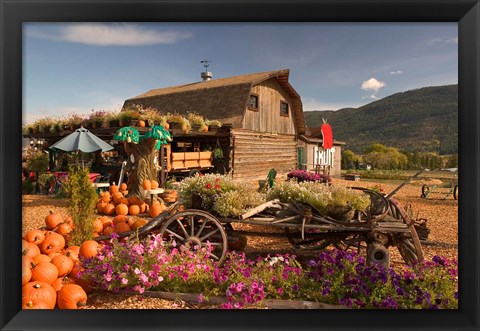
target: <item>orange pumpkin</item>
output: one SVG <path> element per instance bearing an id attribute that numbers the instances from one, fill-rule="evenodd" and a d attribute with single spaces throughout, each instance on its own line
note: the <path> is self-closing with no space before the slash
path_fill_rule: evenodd
<path id="1" fill-rule="evenodd" d="M 85 291 L 84 291 L 82 287 L 76 284 L 66 284 L 58 291 L 57 304 L 60 309 L 77 309 L 81 306 L 85 306 L 87 301 L 87 295 Z"/>
<path id="2" fill-rule="evenodd" d="M 116 214 L 119 215 L 127 215 L 129 211 L 129 207 L 125 204 L 123 203 L 121 203 L 116 206 Z"/>
<path id="3" fill-rule="evenodd" d="M 30 282 L 32 276 L 31 267 L 32 260 L 30 257 L 22 256 L 22 286 L 29 282 Z"/>
<path id="4" fill-rule="evenodd" d="M 165 205 L 164 205 L 160 203 L 153 203 L 149 208 L 149 213 L 150 217 L 154 218 L 161 214 L 165 209 Z"/>
<path id="5" fill-rule="evenodd" d="M 127 223 L 129 218 L 128 216 L 124 215 L 118 215 L 114 217 L 112 222 L 114 227 L 118 223 L 124 222 L 122 223 Z"/>
<path id="6" fill-rule="evenodd" d="M 103 230 L 103 222 L 99 219 L 101 218 L 97 218 L 93 220 L 93 229 L 94 233 L 101 233 Z"/>
<path id="7" fill-rule="evenodd" d="M 31 258 L 35 257 L 35 256 L 40 254 L 41 252 L 38 246 L 32 243 L 27 242 L 25 241 L 26 244 L 24 246 L 22 240 L 22 255 L 27 256 Z"/>
<path id="8" fill-rule="evenodd" d="M 101 200 L 97 202 L 96 207 L 97 208 L 97 212 L 101 214 L 104 213 L 104 210 L 108 203 Z"/>
<path id="9" fill-rule="evenodd" d="M 67 275 L 70 273 L 74 266 L 74 262 L 69 256 L 60 254 L 52 258 L 50 263 L 57 267 L 58 273 L 58 277 L 62 277 Z"/>
<path id="10" fill-rule="evenodd" d="M 31 243 L 38 245 L 42 243 L 45 238 L 45 234 L 44 231 L 40 230 L 31 230 L 25 233 L 24 239 L 28 242 Z"/>
<path id="11" fill-rule="evenodd" d="M 106 235 L 111 235 L 114 231 L 114 227 L 110 225 L 105 227 L 104 228 L 104 229 L 102 233 L 102 234 L 108 236 Z"/>
<path id="12" fill-rule="evenodd" d="M 80 246 L 76 245 L 72 246 L 70 246 L 65 249 L 65 252 L 72 252 L 77 254 L 77 255 L 79 254 Z"/>
<path id="13" fill-rule="evenodd" d="M 99 245 L 97 241 L 91 240 L 87 240 L 80 245 L 79 254 L 80 257 L 89 258 L 96 256 L 98 251 L 98 247 Z"/>
<path id="14" fill-rule="evenodd" d="M 126 183 L 121 183 L 119 188 L 121 192 L 122 191 L 127 191 L 128 189 L 128 187 Z"/>
<path id="15" fill-rule="evenodd" d="M 145 127 L 146 125 L 146 124 L 144 120 L 138 120 L 137 123 L 138 126 L 141 127 Z"/>
<path id="16" fill-rule="evenodd" d="M 71 226 L 70 225 L 66 223 L 62 223 L 55 229 L 55 233 L 56 232 L 61 235 L 65 237 L 69 235 L 73 230 Z"/>
<path id="17" fill-rule="evenodd" d="M 146 203 L 142 203 L 140 206 L 140 213 L 142 214 L 147 212 L 148 210 L 148 204 Z"/>
<path id="18" fill-rule="evenodd" d="M 145 179 L 144 181 L 143 179 L 142 186 L 144 190 L 150 190 L 151 188 L 151 181 L 147 179 Z"/>
<path id="19" fill-rule="evenodd" d="M 106 216 L 103 216 L 99 218 L 102 223 L 104 229 L 107 226 L 112 225 L 112 219 L 110 217 Z"/>
<path id="20" fill-rule="evenodd" d="M 133 215 L 138 215 L 140 212 L 140 207 L 138 205 L 134 204 L 133 204 L 128 207 L 128 214 Z"/>
<path id="21" fill-rule="evenodd" d="M 159 186 L 159 184 L 157 180 L 151 180 L 151 189 L 157 189 Z"/>
<path id="22" fill-rule="evenodd" d="M 32 309 L 51 309 L 47 302 L 46 302 L 43 300 L 37 299 L 39 300 L 24 302 L 26 303 L 22 303 L 22 309 L 27 309 L 25 310 Z"/>
<path id="23" fill-rule="evenodd" d="M 130 204 L 129 199 L 125 197 L 124 197 L 120 199 L 120 204 L 125 204 L 127 206 L 131 205 Z"/>
<path id="24" fill-rule="evenodd" d="M 27 308 L 27 304 L 28 305 L 32 306 L 41 302 L 46 305 L 50 309 L 54 309 L 56 304 L 57 294 L 51 285 L 47 283 L 39 281 L 33 281 L 35 282 L 30 282 L 22 286 L 22 308 Z"/>
<path id="25" fill-rule="evenodd" d="M 42 261 L 37 264 L 36 264 L 32 262 L 32 281 L 38 281 L 45 282 L 49 284 L 53 284 L 53 283 L 58 277 L 58 270 L 56 266 L 49 262 L 43 261 Z"/>
<path id="26" fill-rule="evenodd" d="M 131 230 L 129 225 L 126 223 L 121 222 L 116 225 L 115 226 L 115 232 L 118 233 L 127 232 Z"/>
<path id="27" fill-rule="evenodd" d="M 122 198 L 124 197 L 122 193 L 120 192 L 115 192 L 112 196 L 112 198 L 113 202 L 117 204 L 120 203 Z"/>
<path id="28" fill-rule="evenodd" d="M 50 214 L 45 217 L 45 223 L 48 230 L 52 230 L 58 226 L 59 224 L 63 223 L 63 218 L 59 213 L 55 213 L 52 211 L 50 211 Z"/>
<path id="29" fill-rule="evenodd" d="M 108 191 L 107 193 L 106 191 L 101 193 L 101 199 L 102 201 L 107 203 L 111 201 L 111 196 Z"/>
<path id="30" fill-rule="evenodd" d="M 75 283 L 82 287 L 84 291 L 88 294 L 89 293 L 93 290 L 93 286 L 92 282 L 88 277 L 83 274 L 85 268 L 80 265 L 76 265 L 68 276 L 74 279 Z"/>
<path id="31" fill-rule="evenodd" d="M 141 227 L 145 225 L 146 224 L 148 223 L 146 221 L 142 219 L 139 219 L 137 220 L 132 224 L 131 229 L 132 230 L 136 230 Z"/>
<path id="32" fill-rule="evenodd" d="M 64 237 L 56 232 L 48 231 L 45 238 L 40 247 L 41 252 L 48 255 L 48 254 L 56 252 L 60 252 L 65 246 L 66 242 Z"/>
<path id="33" fill-rule="evenodd" d="M 52 285 L 52 286 L 55 290 L 57 292 L 64 286 L 68 284 L 75 284 L 75 280 L 73 278 L 66 276 L 62 277 L 59 277 Z"/>
<path id="34" fill-rule="evenodd" d="M 111 186 L 110 184 L 109 191 L 112 196 L 113 196 L 113 194 L 119 191 L 119 187 L 117 185 L 113 184 Z"/>
<path id="35" fill-rule="evenodd" d="M 128 198 L 129 202 L 130 205 L 135 204 L 137 205 L 141 205 L 143 202 L 138 196 L 134 195 Z"/>
<path id="36" fill-rule="evenodd" d="M 104 208 L 103 210 L 106 215 L 111 215 L 115 213 L 115 205 L 111 203 L 108 203 Z"/>
<path id="37" fill-rule="evenodd" d="M 51 260 L 51 259 L 48 255 L 44 254 L 39 254 L 32 258 L 32 261 L 36 264 L 42 261 L 50 262 Z"/>

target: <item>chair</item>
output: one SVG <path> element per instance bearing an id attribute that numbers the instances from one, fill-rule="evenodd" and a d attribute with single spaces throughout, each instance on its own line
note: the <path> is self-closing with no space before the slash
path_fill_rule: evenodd
<path id="1" fill-rule="evenodd" d="M 95 188 L 97 190 L 97 194 L 100 194 L 100 190 L 101 191 L 107 190 L 110 186 L 110 180 L 111 174 L 107 173 L 109 174 L 106 174 L 95 177 L 94 181 L 92 184 Z"/>
<path id="2" fill-rule="evenodd" d="M 259 180 L 259 187 L 258 192 L 262 192 L 268 189 L 268 188 L 272 188 L 275 184 L 275 180 L 277 173 L 277 172 L 273 167 L 268 173 L 268 174 L 265 180 Z"/>

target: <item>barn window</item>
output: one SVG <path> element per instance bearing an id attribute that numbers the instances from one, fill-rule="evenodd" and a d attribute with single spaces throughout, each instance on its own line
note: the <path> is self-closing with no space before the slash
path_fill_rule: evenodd
<path id="1" fill-rule="evenodd" d="M 289 114 L 289 106 L 287 102 L 283 101 L 281 101 L 280 106 L 280 115 L 284 116 L 288 116 Z"/>
<path id="2" fill-rule="evenodd" d="M 258 111 L 258 95 L 254 94 L 250 94 L 248 102 L 248 108 L 251 110 Z"/>

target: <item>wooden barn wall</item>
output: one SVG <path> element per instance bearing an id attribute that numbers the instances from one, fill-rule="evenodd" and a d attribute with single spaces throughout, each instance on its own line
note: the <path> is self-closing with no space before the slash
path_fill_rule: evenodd
<path id="1" fill-rule="evenodd" d="M 275 79 L 270 79 L 252 87 L 251 92 L 259 96 L 259 107 L 258 111 L 246 109 L 242 127 L 245 129 L 254 131 L 284 134 L 296 134 L 292 111 L 293 105 L 292 99 L 288 94 L 278 83 Z M 286 101 L 289 105 L 289 117 L 280 115 L 280 101 Z"/>
<path id="2" fill-rule="evenodd" d="M 294 135 L 267 134 L 245 130 L 233 130 L 234 141 L 233 160 L 234 177 L 239 178 L 259 178 L 266 177 L 270 168 L 276 168 L 278 175 L 285 175 L 296 167 L 297 147 L 297 142 Z"/>

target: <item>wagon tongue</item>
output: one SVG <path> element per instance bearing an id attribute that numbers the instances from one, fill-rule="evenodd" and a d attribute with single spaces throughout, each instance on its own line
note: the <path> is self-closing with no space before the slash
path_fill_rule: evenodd
<path id="1" fill-rule="evenodd" d="M 401 188 L 407 184 L 413 179 L 419 176 L 422 172 L 427 171 L 429 170 L 427 169 L 423 169 L 419 171 L 414 175 L 408 179 L 406 180 L 402 183 L 390 193 L 386 196 L 387 199 L 395 195 Z"/>

